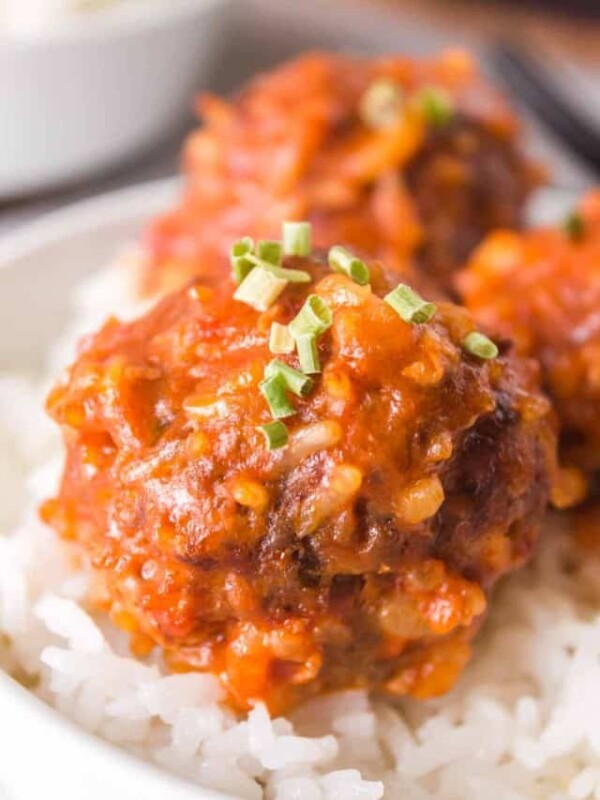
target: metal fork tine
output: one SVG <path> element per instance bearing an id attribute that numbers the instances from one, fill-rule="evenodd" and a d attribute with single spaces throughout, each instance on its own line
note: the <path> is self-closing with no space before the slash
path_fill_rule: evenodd
<path id="1" fill-rule="evenodd" d="M 500 75 L 517 96 L 571 149 L 596 170 L 600 172 L 600 133 L 576 111 L 566 98 L 555 88 L 545 74 L 543 66 L 539 66 L 534 59 L 513 44 L 501 43 L 494 48 L 493 61 Z"/>

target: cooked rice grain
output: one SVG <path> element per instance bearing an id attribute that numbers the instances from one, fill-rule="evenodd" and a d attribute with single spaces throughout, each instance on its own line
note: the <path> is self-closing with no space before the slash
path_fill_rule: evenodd
<path id="1" fill-rule="evenodd" d="M 60 466 L 56 437 L 40 411 L 41 390 L 21 378 L 0 377 L 0 473 L 4 538 L 0 538 L 0 625 L 3 668 L 41 676 L 35 693 L 88 730 L 197 783 L 252 800 L 373 800 L 381 797 L 414 800 L 600 800 L 600 561 L 574 552 L 567 533 L 549 518 L 544 551 L 530 568 L 505 582 L 493 604 L 493 611 L 476 646 L 477 655 L 463 680 L 449 696 L 435 701 L 394 703 L 368 698 L 364 692 L 348 692 L 312 701 L 289 719 L 271 719 L 260 704 L 242 721 L 219 704 L 220 690 L 215 678 L 201 674 L 166 675 L 159 663 L 137 661 L 128 654 L 126 641 L 101 618 L 93 618 L 85 609 L 87 575 L 75 571 L 67 549 L 38 521 L 35 509 L 40 499 L 51 494 Z M 74 335 L 97 322 L 122 286 L 122 270 L 99 276 L 78 297 L 75 322 L 52 366 L 68 357 Z M 18 509 L 22 520 L 9 532 Z"/>

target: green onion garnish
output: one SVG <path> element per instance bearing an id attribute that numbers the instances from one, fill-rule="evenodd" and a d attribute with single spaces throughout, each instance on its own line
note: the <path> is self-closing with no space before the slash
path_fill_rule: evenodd
<path id="1" fill-rule="evenodd" d="M 255 251 L 256 256 L 263 261 L 276 266 L 280 266 L 282 257 L 282 246 L 281 242 L 277 241 L 264 240 L 258 242 Z"/>
<path id="2" fill-rule="evenodd" d="M 359 285 L 365 285 L 369 283 L 370 277 L 369 269 L 364 261 L 354 256 L 351 252 L 340 246 L 336 246 L 329 249 L 328 260 L 330 268 L 335 271 L 346 275 Z"/>
<path id="3" fill-rule="evenodd" d="M 296 411 L 287 398 L 286 389 L 286 384 L 280 375 L 276 375 L 268 378 L 261 382 L 259 387 L 269 407 L 271 414 L 274 419 L 279 419 L 294 415 Z"/>
<path id="4" fill-rule="evenodd" d="M 274 450 L 283 447 L 287 444 L 289 438 L 287 429 L 284 423 L 280 421 L 275 421 L 259 426 L 258 430 L 262 433 L 265 438 L 268 450 Z"/>
<path id="5" fill-rule="evenodd" d="M 313 387 L 313 381 L 306 375 L 283 362 L 277 359 L 273 359 L 267 366 L 265 370 L 265 377 L 268 379 L 275 377 L 279 377 L 284 383 L 287 389 L 299 397 L 306 397 L 311 391 Z"/>
<path id="6" fill-rule="evenodd" d="M 300 366 L 303 372 L 307 374 L 315 374 L 321 372 L 321 367 L 317 344 L 317 337 L 313 334 L 305 334 L 298 337 L 296 341 L 297 350 Z"/>
<path id="7" fill-rule="evenodd" d="M 420 324 L 428 322 L 435 315 L 437 308 L 435 304 L 426 301 L 406 284 L 399 284 L 394 290 L 384 297 L 384 301 L 393 308 L 400 317 L 405 321 L 412 324 Z"/>
<path id="8" fill-rule="evenodd" d="M 310 273 L 303 270 L 288 269 L 277 266 L 264 260 L 253 254 L 250 254 L 244 257 L 256 266 L 268 271 L 275 276 L 292 283 L 309 283 L 311 279 Z"/>
<path id="9" fill-rule="evenodd" d="M 333 323 L 333 315 L 328 305 L 320 296 L 312 294 L 308 297 L 300 311 L 288 326 L 289 330 L 295 341 L 301 369 L 305 374 L 313 374 L 321 371 L 320 363 L 317 345 L 317 337 L 330 328 Z"/>
<path id="10" fill-rule="evenodd" d="M 583 236 L 585 231 L 584 219 L 578 211 L 572 211 L 565 219 L 563 223 L 563 228 L 565 233 L 571 240 L 576 241 L 580 240 Z"/>
<path id="11" fill-rule="evenodd" d="M 311 274 L 303 270 L 288 269 L 286 268 L 272 266 L 268 268 L 272 274 L 291 283 L 311 283 Z"/>
<path id="12" fill-rule="evenodd" d="M 394 82 L 388 79 L 383 78 L 375 81 L 370 85 L 361 98 L 359 112 L 363 122 L 370 127 L 376 129 L 392 127 L 398 123 L 403 112 L 404 100 L 403 94 L 399 86 Z"/>
<path id="13" fill-rule="evenodd" d="M 312 225 L 308 222 L 283 222 L 283 250 L 285 255 L 292 256 L 306 257 L 310 256 L 312 249 Z"/>
<path id="14" fill-rule="evenodd" d="M 441 127 L 449 123 L 455 115 L 455 108 L 453 99 L 447 91 L 439 87 L 433 86 L 428 86 L 420 90 L 415 97 L 416 102 L 420 108 L 428 123 L 434 127 Z"/>
<path id="15" fill-rule="evenodd" d="M 479 358 L 487 360 L 496 358 L 499 352 L 498 348 L 494 342 L 482 333 L 475 331 L 467 335 L 463 341 L 463 346 L 466 351 Z"/>
<path id="16" fill-rule="evenodd" d="M 291 334 L 296 341 L 303 335 L 310 335 L 319 336 L 331 327 L 333 323 L 333 315 L 328 305 L 322 298 L 314 294 L 308 297 L 297 315 L 288 326 Z"/>
<path id="17" fill-rule="evenodd" d="M 295 346 L 294 340 L 287 326 L 273 321 L 270 332 L 269 348 L 272 353 L 279 354 L 289 354 L 294 352 Z"/>
<path id="18" fill-rule="evenodd" d="M 257 266 L 244 278 L 234 294 L 234 299 L 244 303 L 261 312 L 267 311 L 288 284 L 287 280 L 276 275 L 270 270 Z"/>
<path id="19" fill-rule="evenodd" d="M 247 256 L 253 254 L 254 248 L 254 243 L 251 237 L 245 237 L 233 243 L 230 253 L 230 261 L 232 268 L 233 277 L 236 283 L 240 284 L 253 268 L 254 264 L 247 259 Z"/>

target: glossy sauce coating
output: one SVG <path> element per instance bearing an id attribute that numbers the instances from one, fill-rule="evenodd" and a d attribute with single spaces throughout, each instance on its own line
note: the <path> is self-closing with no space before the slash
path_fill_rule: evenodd
<path id="1" fill-rule="evenodd" d="M 458 286 L 466 305 L 478 319 L 490 329 L 512 337 L 520 353 L 538 359 L 541 365 L 544 384 L 555 406 L 560 421 L 562 453 L 567 463 L 589 473 L 600 468 L 600 192 L 593 192 L 583 199 L 571 235 L 562 227 L 542 228 L 522 234 L 500 231 L 491 235 L 474 254 L 470 263 L 458 280 Z M 572 482 L 579 481 L 574 472 Z"/>
<path id="2" fill-rule="evenodd" d="M 490 590 L 497 578 L 525 562 L 533 552 L 554 474 L 555 438 L 547 401 L 538 391 L 535 364 L 515 358 L 505 342 L 498 358 L 486 362 L 465 352 L 461 342 L 475 327 L 466 311 L 443 302 L 429 324 L 411 326 L 378 296 L 386 282 L 372 265 L 373 286 L 358 286 L 342 275 L 330 273 L 322 259 L 292 259 L 285 266 L 306 269 L 316 278 L 309 286 L 289 285 L 268 312 L 260 313 L 233 299 L 230 282 L 212 288 L 196 283 L 170 296 L 136 322 L 111 321 L 83 343 L 77 360 L 49 397 L 48 409 L 63 431 L 67 457 L 60 493 L 44 505 L 43 516 L 64 537 L 75 542 L 97 571 L 104 604 L 115 623 L 131 633 L 135 651 L 142 654 L 159 644 L 173 670 L 205 669 L 219 674 L 233 705 L 242 709 L 261 698 L 278 712 L 315 693 L 360 685 L 425 698 L 448 690 L 468 659 L 471 639 L 482 619 Z M 333 325 L 318 341 L 323 370 L 307 398 L 291 398 L 298 413 L 286 420 L 291 438 L 285 448 L 269 452 L 257 427 L 271 418 L 258 386 L 269 362 L 268 335 L 272 321 L 290 322 L 310 291 L 318 294 L 333 311 Z M 279 357 L 297 367 L 295 355 Z"/>
<path id="3" fill-rule="evenodd" d="M 540 175 L 524 159 L 517 146 L 518 125 L 502 98 L 485 83 L 470 58 L 462 52 L 447 52 L 427 62 L 403 58 L 355 59 L 329 54 L 308 54 L 252 81 L 231 103 L 215 96 L 202 96 L 198 104 L 204 125 L 188 139 L 184 159 L 186 182 L 183 199 L 173 211 L 156 221 L 148 231 L 142 279 L 144 290 L 150 293 L 178 288 L 192 276 L 217 279 L 226 271 L 225 260 L 231 240 L 244 236 L 277 238 L 282 220 L 310 219 L 317 245 L 345 244 L 386 262 L 387 266 L 407 275 L 416 263 L 437 286 L 449 288 L 451 272 L 464 261 L 485 233 L 495 227 L 518 226 L 524 199 Z M 385 124 L 374 124 L 363 108 L 370 88 L 383 81 L 396 87 L 400 96 L 397 113 L 385 117 Z M 432 88 L 449 95 L 454 112 L 442 124 L 434 124 L 417 101 L 420 90 Z"/>

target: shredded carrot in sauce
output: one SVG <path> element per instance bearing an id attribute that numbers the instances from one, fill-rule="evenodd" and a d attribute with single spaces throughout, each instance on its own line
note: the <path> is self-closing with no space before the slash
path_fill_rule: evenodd
<path id="1" fill-rule="evenodd" d="M 508 231 L 495 232 L 478 248 L 464 272 L 460 274 L 457 284 L 466 305 L 487 328 L 514 340 L 520 353 L 537 359 L 541 366 L 542 378 L 560 420 L 562 455 L 567 467 L 556 496 L 557 507 L 565 507 L 582 499 L 586 492 L 586 476 L 600 468 L 600 191 L 589 193 L 562 226 L 546 227 L 520 234 Z"/>
<path id="2" fill-rule="evenodd" d="M 318 692 L 362 686 L 424 698 L 449 689 L 468 658 L 470 640 L 480 625 L 495 580 L 530 557 L 555 473 L 553 426 L 537 386 L 535 367 L 504 349 L 491 359 L 468 351 L 462 343 L 476 327 L 467 312 L 447 302 L 432 304 L 405 286 L 394 296 L 393 272 L 371 262 L 358 272 L 363 284 L 331 269 L 326 251 L 293 257 L 250 270 L 272 270 L 280 276 L 307 272 L 310 283 L 288 282 L 266 313 L 255 309 L 253 296 L 235 300 L 233 283 L 223 281 L 207 292 L 198 284 L 173 293 L 135 322 L 110 322 L 86 342 L 67 376 L 50 394 L 47 408 L 62 428 L 68 457 L 58 497 L 45 504 L 42 516 L 89 561 L 99 578 L 98 603 L 130 637 L 133 651 L 141 658 L 159 646 L 173 671 L 206 670 L 219 675 L 231 704 L 242 711 L 262 699 L 277 713 Z M 291 331 L 298 351 L 272 356 L 264 314 L 271 312 Z M 303 374 L 299 341 L 312 328 L 321 371 Z M 520 414 L 527 401 L 541 410 L 536 414 Z"/>
<path id="3" fill-rule="evenodd" d="M 487 85 L 466 53 L 451 51 L 431 60 L 418 61 L 405 58 L 356 59 L 330 54 L 307 54 L 255 80 L 230 101 L 206 94 L 196 104 L 204 123 L 187 141 L 184 158 L 186 181 L 183 199 L 175 209 L 155 222 L 148 230 L 142 290 L 150 293 L 174 289 L 193 276 L 217 282 L 226 270 L 222 266 L 231 242 L 243 235 L 267 239 L 275 237 L 285 219 L 307 219 L 313 224 L 315 245 L 325 247 L 339 242 L 386 261 L 388 268 L 408 275 L 415 260 L 431 278 L 433 286 L 448 286 L 448 276 L 464 259 L 483 234 L 497 225 L 518 225 L 524 199 L 540 173 L 523 159 L 516 144 L 518 125 L 503 99 Z M 401 101 L 391 125 L 379 126 L 361 111 L 366 93 L 384 79 L 398 88 Z M 434 88 L 450 96 L 454 112 L 444 125 L 434 125 L 414 99 L 423 88 Z"/>

